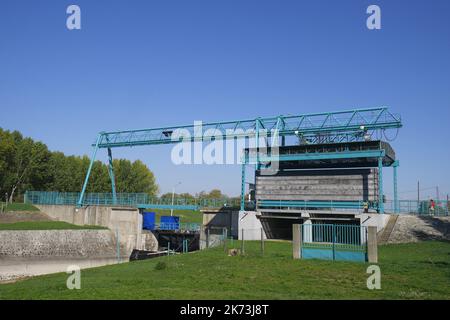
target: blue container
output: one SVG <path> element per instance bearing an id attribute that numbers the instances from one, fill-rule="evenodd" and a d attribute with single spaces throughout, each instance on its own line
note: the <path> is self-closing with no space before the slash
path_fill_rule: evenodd
<path id="1" fill-rule="evenodd" d="M 179 217 L 177 216 L 161 216 L 160 221 L 160 229 L 163 230 L 178 230 L 179 228 Z"/>
<path id="2" fill-rule="evenodd" d="M 143 212 L 143 229 L 148 230 L 155 230 L 155 212 Z"/>

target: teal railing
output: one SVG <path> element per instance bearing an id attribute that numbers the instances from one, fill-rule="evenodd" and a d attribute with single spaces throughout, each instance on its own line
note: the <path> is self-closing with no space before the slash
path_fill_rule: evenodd
<path id="1" fill-rule="evenodd" d="M 343 209 L 356 210 L 360 211 L 364 209 L 364 201 L 317 201 L 295 200 L 260 200 L 256 203 L 258 208 L 282 209 L 287 210 L 291 209 L 304 210 L 324 209 L 329 210 L 335 210 Z M 432 211 L 430 201 L 404 200 L 397 200 L 397 206 L 398 210 L 396 210 L 394 200 L 388 200 L 384 202 L 384 209 L 386 213 L 415 214 L 422 215 L 426 215 L 449 216 L 450 202 L 443 200 L 435 200 L 435 207 Z M 377 210 L 377 202 L 369 202 L 368 210 Z"/>
<path id="2" fill-rule="evenodd" d="M 161 208 L 173 208 L 187 209 L 233 207 L 239 207 L 240 203 L 240 199 L 230 199 L 226 198 L 218 199 L 194 198 L 174 198 L 173 203 L 171 198 L 164 198 L 152 197 L 145 193 L 116 193 L 116 201 L 113 201 L 113 193 L 86 193 L 84 197 L 83 205 L 106 205 L 129 206 L 136 206 L 149 207 L 153 206 Z M 26 191 L 24 198 L 24 202 L 39 205 L 76 205 L 80 195 L 78 192 L 58 192 L 36 191 Z"/>
<path id="3" fill-rule="evenodd" d="M 117 202 L 113 203 L 113 197 L 112 193 L 86 193 L 84 200 L 83 205 L 107 205 L 130 206 L 140 206 L 144 208 L 168 208 L 189 209 L 233 207 L 239 207 L 240 203 L 239 199 L 231 199 L 225 198 L 221 199 L 191 198 L 179 198 L 175 197 L 172 206 L 172 199 L 166 198 L 151 197 L 145 193 L 117 193 Z M 258 208 L 271 208 L 284 209 L 288 208 L 297 209 L 345 209 L 364 210 L 364 201 L 304 201 L 300 200 L 294 201 L 262 200 L 257 203 Z M 430 201 L 423 200 L 419 201 L 415 200 L 399 200 L 397 203 L 398 213 L 409 214 L 449 216 L 450 202 L 443 200 L 435 200 L 435 209 L 431 211 Z M 57 192 L 35 191 L 27 191 L 24 198 L 26 203 L 34 204 L 63 205 L 76 205 L 80 195 L 78 192 Z M 384 204 L 385 213 L 396 213 L 394 200 L 387 200 Z M 254 202 L 246 202 L 246 209 L 254 209 Z M 376 209 L 376 202 L 369 202 L 369 209 Z"/>

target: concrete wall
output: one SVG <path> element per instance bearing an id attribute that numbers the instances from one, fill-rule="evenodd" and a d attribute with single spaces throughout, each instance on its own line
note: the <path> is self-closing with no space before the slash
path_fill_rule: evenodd
<path id="1" fill-rule="evenodd" d="M 239 220 L 238 224 L 239 226 L 239 234 L 238 239 L 241 240 L 242 238 L 242 230 L 244 230 L 244 240 L 261 240 L 261 229 L 263 228 L 261 222 L 257 217 L 259 213 L 255 211 L 239 211 Z M 263 238 L 266 239 L 266 235 L 263 230 Z"/>
<path id="2" fill-rule="evenodd" d="M 261 240 L 261 230 L 262 226 L 260 220 L 256 217 L 259 213 L 255 211 L 235 211 L 213 210 L 203 210 L 203 227 L 201 231 L 200 242 L 201 248 L 205 247 L 204 243 L 206 243 L 206 230 L 210 227 L 210 242 L 216 241 L 217 236 L 222 235 L 222 228 L 227 228 L 228 231 L 227 236 L 242 239 L 242 229 L 244 229 L 244 236 L 245 240 Z M 265 233 L 263 238 L 266 238 Z"/>
<path id="3" fill-rule="evenodd" d="M 389 214 L 369 213 L 362 213 L 364 214 L 355 215 L 356 218 L 360 218 L 361 226 L 367 226 L 365 227 L 373 226 L 377 228 L 377 232 L 380 232 L 387 224 L 389 220 L 390 216 Z"/>
<path id="4" fill-rule="evenodd" d="M 5 230 L 0 232 L 0 257 L 77 257 L 116 257 L 116 241 L 113 233 L 109 230 Z"/>
<path id="5" fill-rule="evenodd" d="M 376 201 L 378 198 L 378 173 L 377 169 L 335 169 L 331 170 L 322 170 L 280 171 L 277 175 L 269 176 L 256 176 L 256 200 L 304 200 L 308 201 L 312 200 L 323 201 L 360 201 L 365 200 Z"/>
<path id="6" fill-rule="evenodd" d="M 150 251 L 158 251 L 158 248 L 159 244 L 157 239 L 153 232 L 148 230 L 142 230 L 141 241 L 140 249 Z"/>
<path id="7" fill-rule="evenodd" d="M 79 208 L 69 205 L 35 205 L 42 211 L 52 218 L 59 221 L 63 221 L 78 225 L 95 225 L 107 227 L 113 232 L 115 236 L 118 235 L 119 241 L 129 255 L 133 249 L 143 249 L 142 244 L 146 242 L 142 238 L 142 216 L 137 208 L 114 207 L 104 206 L 90 206 Z"/>
<path id="8" fill-rule="evenodd" d="M 69 265 L 76 265 L 82 268 L 92 267 L 128 261 L 129 256 L 123 247 L 117 248 L 117 243 L 113 232 L 109 230 L 9 230 L 0 232 L 0 281 L 56 272 L 66 272 Z"/>
<path id="9" fill-rule="evenodd" d="M 208 210 L 202 210 L 203 216 L 203 226 L 208 227 L 208 226 L 218 228 L 227 228 L 227 235 L 233 237 L 238 237 L 238 229 L 239 211 L 226 210 L 220 209 L 210 209 Z"/>

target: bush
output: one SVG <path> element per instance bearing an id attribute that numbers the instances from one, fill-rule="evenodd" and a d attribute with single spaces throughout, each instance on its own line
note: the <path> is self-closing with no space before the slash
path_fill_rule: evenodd
<path id="1" fill-rule="evenodd" d="M 164 270 L 168 268 L 168 267 L 167 263 L 163 261 L 160 261 L 156 264 L 155 269 L 156 270 Z"/>

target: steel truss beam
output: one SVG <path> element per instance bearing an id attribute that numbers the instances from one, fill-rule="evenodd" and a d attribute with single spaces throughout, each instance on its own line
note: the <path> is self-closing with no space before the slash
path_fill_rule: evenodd
<path id="1" fill-rule="evenodd" d="M 284 146 L 286 136 L 296 136 L 300 139 L 310 144 L 321 143 L 340 142 L 363 141 L 367 135 L 372 135 L 378 131 L 402 128 L 401 118 L 389 112 L 386 106 L 378 108 L 361 109 L 333 112 L 283 116 L 232 121 L 206 123 L 180 126 L 164 127 L 136 130 L 105 132 L 99 133 L 97 140 L 93 145 L 94 149 L 91 160 L 77 205 L 82 206 L 85 193 L 94 161 L 99 148 L 107 148 L 110 165 L 109 169 L 112 185 L 112 193 L 116 195 L 111 148 L 147 145 L 169 144 L 184 141 L 210 141 L 218 139 L 256 138 L 256 146 L 258 150 L 260 137 L 264 134 L 271 139 L 265 138 L 267 146 L 272 139 L 272 145 L 279 145 L 278 138 L 282 140 Z M 259 160 L 256 167 L 259 167 Z"/>
<path id="2" fill-rule="evenodd" d="M 386 107 L 334 112 L 309 114 L 294 116 L 282 116 L 221 122 L 201 123 L 202 135 L 197 134 L 195 129 L 199 129 L 199 125 L 188 125 L 124 131 L 100 132 L 101 138 L 98 145 L 99 148 L 110 148 L 130 146 L 176 143 L 182 141 L 210 141 L 216 139 L 223 139 L 239 137 L 254 137 L 260 135 L 260 131 L 267 131 L 270 136 L 271 130 L 277 130 L 278 136 L 297 136 L 307 140 L 312 143 L 359 141 L 363 140 L 365 134 L 372 134 L 378 130 L 394 129 L 402 126 L 400 117 L 390 113 Z M 172 136 L 173 132 L 182 132 L 186 135 L 182 137 Z M 226 137 L 227 130 L 237 133 L 231 137 Z"/>

